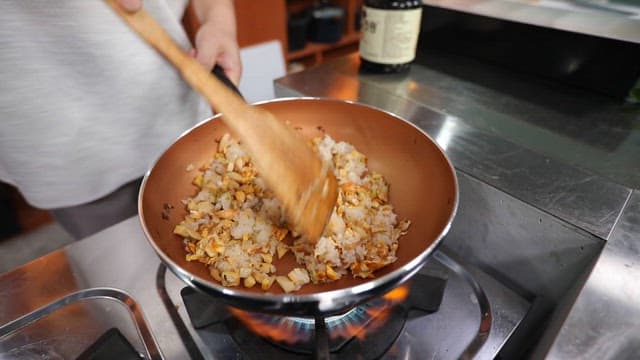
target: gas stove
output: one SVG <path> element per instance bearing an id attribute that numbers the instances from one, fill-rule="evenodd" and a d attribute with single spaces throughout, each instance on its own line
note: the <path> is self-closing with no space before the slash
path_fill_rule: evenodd
<path id="1" fill-rule="evenodd" d="M 443 247 L 437 251 L 422 269 L 403 286 L 380 298 L 376 298 L 343 314 L 324 318 L 293 318 L 235 310 L 188 287 L 162 265 L 144 238 L 136 219 L 132 218 L 109 229 L 0 276 L 0 359 L 46 358 L 83 359 L 114 358 L 191 359 L 298 359 L 310 357 L 332 359 L 420 359 L 495 358 L 529 310 L 530 303 L 487 274 L 455 257 Z M 251 321 L 265 327 L 251 328 Z"/>
<path id="2" fill-rule="evenodd" d="M 249 312 L 229 307 L 220 301 L 187 287 L 175 290 L 162 281 L 167 275 L 166 267 L 160 266 L 158 277 L 158 288 L 177 328 L 181 329 L 181 337 L 188 346 L 191 358 L 226 359 L 301 359 L 305 358 L 328 359 L 446 359 L 473 358 L 486 359 L 495 358 L 503 345 L 525 315 L 528 308 L 528 303 L 487 275 L 439 251 L 427 265 L 406 284 L 379 298 L 373 299 L 342 314 L 328 317 L 303 318 Z M 179 298 L 168 294 L 180 292 Z"/>

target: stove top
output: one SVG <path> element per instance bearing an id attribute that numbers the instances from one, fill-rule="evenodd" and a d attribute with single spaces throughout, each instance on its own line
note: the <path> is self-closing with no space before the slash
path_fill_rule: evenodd
<path id="1" fill-rule="evenodd" d="M 167 300 L 165 304 L 178 328 L 182 329 L 181 336 L 189 344 L 191 358 L 224 359 L 299 359 L 312 357 L 320 359 L 425 359 L 494 358 L 526 312 L 527 303 L 480 271 L 473 272 L 440 250 L 429 263 L 402 288 L 408 297 L 396 303 L 385 304 L 385 297 L 376 298 L 341 315 L 324 318 L 294 318 L 267 314 L 251 313 L 235 309 L 231 310 L 222 302 L 188 287 L 180 288 L 178 297 L 171 297 L 168 293 L 177 292 L 161 280 L 166 276 L 166 268 L 161 267 L 158 274 L 159 290 Z M 379 314 L 378 308 L 386 309 L 384 315 Z M 504 319 L 507 308 L 509 312 Z"/>
<path id="2" fill-rule="evenodd" d="M 0 276 L 0 359 L 56 358 L 75 359 L 94 354 L 104 356 L 105 349 L 117 344 L 115 350 L 131 356 L 132 350 L 139 357 L 155 359 L 254 359 L 344 358 L 419 359 L 495 358 L 527 313 L 531 304 L 492 277 L 455 257 L 445 248 L 437 250 L 421 271 L 408 282 L 410 289 L 405 289 L 407 298 L 401 300 L 375 299 L 342 315 L 325 319 L 276 317 L 258 314 L 258 321 L 294 331 L 306 341 L 273 341 L 256 334 L 235 316 L 230 316 L 227 308 L 189 288 L 163 265 L 144 239 L 136 220 L 132 218 L 105 231 Z M 386 318 L 380 321 L 380 308 L 387 309 Z M 355 331 L 345 332 L 345 327 Z"/>

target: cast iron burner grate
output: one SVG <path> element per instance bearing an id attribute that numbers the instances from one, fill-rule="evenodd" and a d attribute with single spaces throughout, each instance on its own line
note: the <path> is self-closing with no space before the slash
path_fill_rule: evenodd
<path id="1" fill-rule="evenodd" d="M 437 311 L 441 303 L 447 279 L 417 273 L 408 284 L 409 296 L 400 302 L 393 302 L 384 297 L 378 297 L 343 314 L 324 318 L 288 317 L 278 315 L 248 312 L 231 308 L 219 300 L 196 291 L 189 287 L 182 288 L 181 295 L 193 326 L 198 331 L 220 331 L 222 325 L 242 350 L 251 358 L 261 358 L 288 355 L 293 358 L 314 355 L 315 358 L 328 359 L 330 353 L 332 359 L 343 359 L 364 358 L 378 358 L 386 353 L 396 340 L 403 328 L 407 319 L 424 316 Z M 274 328 L 278 335 L 266 336 Z"/>

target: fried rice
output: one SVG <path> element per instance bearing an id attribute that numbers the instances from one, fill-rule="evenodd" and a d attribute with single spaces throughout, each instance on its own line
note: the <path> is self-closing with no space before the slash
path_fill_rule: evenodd
<path id="1" fill-rule="evenodd" d="M 399 220 L 388 200 L 389 187 L 382 175 L 368 170 L 366 157 L 349 143 L 336 141 L 328 135 L 311 140 L 322 160 L 331 164 L 339 185 L 338 200 L 325 231 L 316 243 L 292 233 L 288 228 L 282 207 L 255 169 L 249 157 L 237 141 L 226 134 L 218 141 L 217 151 L 212 160 L 198 170 L 193 182 L 198 188 L 197 194 L 184 200 L 188 213 L 173 231 L 183 238 L 187 260 L 206 264 L 212 277 L 224 286 L 260 287 L 266 291 L 276 282 L 286 292 L 298 291 L 304 284 L 331 282 L 349 274 L 355 277 L 370 278 L 375 271 L 395 261 L 399 238 L 407 232 L 410 224 L 409 220 Z M 289 251 L 293 253 L 299 266 L 286 274 L 279 274 L 273 260 L 282 257 Z"/>

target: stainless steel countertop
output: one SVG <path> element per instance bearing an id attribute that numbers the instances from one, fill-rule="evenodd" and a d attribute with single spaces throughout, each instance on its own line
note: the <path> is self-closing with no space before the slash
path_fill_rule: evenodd
<path id="1" fill-rule="evenodd" d="M 548 359 L 637 359 L 640 352 L 640 289 L 637 285 L 640 278 L 640 192 L 635 190 L 626 207 L 590 276 L 585 284 L 547 355 Z"/>
<path id="2" fill-rule="evenodd" d="M 617 104 L 606 98 L 581 91 L 532 82 L 526 83 L 521 79 L 472 61 L 432 56 L 428 59 L 420 58 L 407 75 L 375 75 L 358 73 L 358 55 L 351 55 L 299 73 L 290 75 L 276 81 L 276 95 L 281 96 L 306 96 L 333 97 L 365 103 L 393 112 L 413 122 L 433 137 L 446 151 L 457 169 L 602 238 L 607 240 L 633 188 L 640 190 L 640 107 Z M 611 146 L 602 144 L 606 140 L 617 142 Z"/>
<path id="3" fill-rule="evenodd" d="M 61 308 L 39 319 L 47 321 L 53 313 L 54 319 L 45 323 L 44 331 L 28 327 L 7 339 L 0 336 L 0 358 L 7 359 L 32 358 L 39 357 L 46 348 L 49 358 L 75 358 L 105 330 L 113 326 L 120 328 L 128 339 L 139 339 L 131 344 L 148 358 L 157 359 L 163 356 L 169 359 L 180 359 L 185 357 L 187 350 L 170 318 L 156 289 L 156 275 L 160 261 L 145 239 L 137 218 L 132 218 L 88 238 L 51 253 L 21 267 L 0 276 L 0 326 L 47 305 L 70 294 L 98 288 L 116 289 L 124 292 L 129 297 L 102 296 L 103 302 L 94 305 L 95 300 L 77 299 L 64 302 L 70 309 Z M 145 352 L 139 329 L 147 327 L 154 334 L 144 340 L 160 349 L 160 354 Z M 122 308 L 127 306 L 137 308 L 136 317 L 129 317 L 122 313 Z M 174 276 L 168 276 L 166 281 L 179 282 Z M 54 318 L 59 311 L 62 320 Z"/>
<path id="4" fill-rule="evenodd" d="M 525 0 L 422 0 L 425 4 L 464 12 L 550 28 L 580 33 L 619 40 L 640 43 L 640 7 L 622 4 L 606 0 L 539 0 L 535 1 Z"/>
<path id="5" fill-rule="evenodd" d="M 553 338 L 550 345 L 537 353 L 550 358 L 574 358 L 588 354 L 605 359 L 619 359 L 622 355 L 637 354 L 639 349 L 640 329 L 634 321 L 640 314 L 640 294 L 635 286 L 640 260 L 640 107 L 618 104 L 598 95 L 516 77 L 491 79 L 491 86 L 453 71 L 468 66 L 466 73 L 474 73 L 481 78 L 495 77 L 495 73 L 484 73 L 482 64 L 464 62 L 445 67 L 448 58 L 418 59 L 407 75 L 374 75 L 359 72 L 357 53 L 277 80 L 275 85 L 277 96 L 304 96 L 333 97 L 366 103 L 397 114 L 419 126 L 443 147 L 457 169 L 483 182 L 603 239 L 606 244 L 592 271 Z M 615 143 L 605 145 L 607 139 Z"/>

